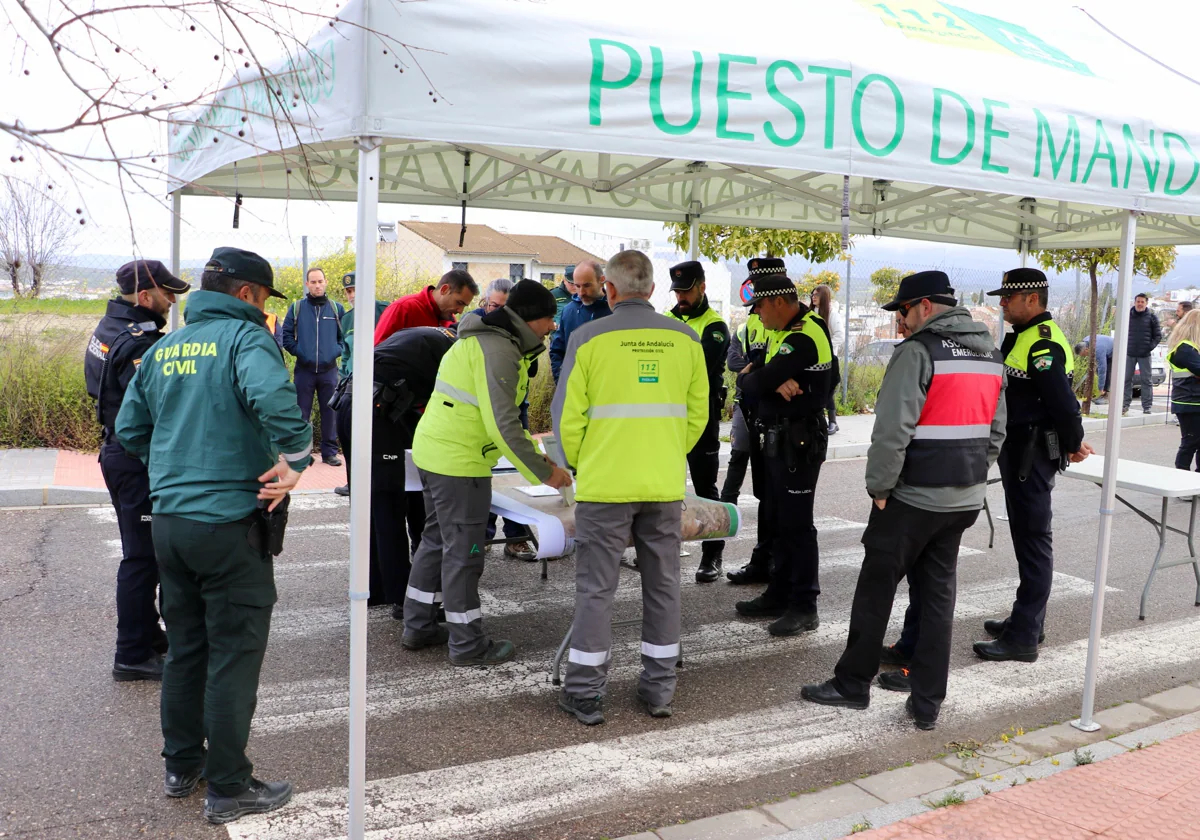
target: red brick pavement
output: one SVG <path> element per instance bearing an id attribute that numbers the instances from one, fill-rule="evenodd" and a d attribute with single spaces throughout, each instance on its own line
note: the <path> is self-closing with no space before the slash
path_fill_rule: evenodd
<path id="1" fill-rule="evenodd" d="M 957 840 L 1085 840 L 1092 837 L 1122 840 L 1200 840 L 1200 731 L 1094 764 L 1071 769 L 1044 779 L 1009 788 L 957 806 L 937 809 L 888 826 L 854 835 L 855 840 L 928 840 L 942 837 Z"/>

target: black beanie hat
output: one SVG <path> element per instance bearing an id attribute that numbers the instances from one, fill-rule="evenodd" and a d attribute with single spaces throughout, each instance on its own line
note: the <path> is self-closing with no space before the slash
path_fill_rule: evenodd
<path id="1" fill-rule="evenodd" d="M 526 323 L 542 318 L 555 316 L 557 312 L 557 301 L 552 292 L 534 280 L 521 280 L 514 285 L 507 298 L 506 306 L 513 311 Z"/>

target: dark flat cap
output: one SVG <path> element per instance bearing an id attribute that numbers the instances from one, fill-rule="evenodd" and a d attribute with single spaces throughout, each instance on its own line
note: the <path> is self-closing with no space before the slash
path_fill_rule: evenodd
<path id="1" fill-rule="evenodd" d="M 220 273 L 238 279 L 264 286 L 269 290 L 272 296 L 286 299 L 285 295 L 274 288 L 273 279 L 273 271 L 269 262 L 256 253 L 232 247 L 221 247 L 215 249 L 204 267 L 204 271 Z"/>
<path id="2" fill-rule="evenodd" d="M 914 273 L 902 279 L 897 290 L 895 299 L 882 306 L 885 311 L 896 311 L 904 304 L 910 301 L 925 299 L 949 305 L 957 305 L 954 289 L 951 287 L 948 275 L 938 269 Z"/>
<path id="3" fill-rule="evenodd" d="M 671 282 L 670 290 L 675 291 L 686 291 L 692 289 L 697 282 L 704 282 L 705 276 L 702 264 L 697 261 L 686 261 L 671 267 L 669 271 Z"/>
<path id="4" fill-rule="evenodd" d="M 187 293 L 191 288 L 189 284 L 171 273 L 162 262 L 155 260 L 137 260 L 122 265 L 116 272 L 116 281 L 122 294 L 129 295 L 139 291 L 158 287 L 176 294 Z"/>
<path id="5" fill-rule="evenodd" d="M 342 284 L 344 289 L 348 289 L 355 288 L 356 278 L 355 272 L 347 272 L 342 279 Z"/>
<path id="6" fill-rule="evenodd" d="M 1015 294 L 1024 294 L 1049 288 L 1049 282 L 1046 276 L 1041 270 L 1033 268 L 1017 268 L 1004 273 L 1002 281 L 1002 286 L 998 289 L 988 292 L 988 296 L 1007 296 Z"/>

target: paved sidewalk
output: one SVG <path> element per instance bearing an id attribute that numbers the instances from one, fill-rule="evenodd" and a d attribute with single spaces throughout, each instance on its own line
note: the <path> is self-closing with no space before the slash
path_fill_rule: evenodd
<path id="1" fill-rule="evenodd" d="M 986 745 L 947 744 L 951 752 L 939 758 L 734 812 L 626 837 L 621 840 L 754 840 L 771 836 L 787 840 L 833 840 L 849 836 L 864 840 L 928 840 L 933 837 L 961 840 L 1083 840 L 1095 837 L 1128 839 L 1200 840 L 1200 683 L 1178 687 L 1094 714 L 1099 731 L 1086 734 L 1065 723 L 1038 730 L 1003 735 L 999 741 Z"/>

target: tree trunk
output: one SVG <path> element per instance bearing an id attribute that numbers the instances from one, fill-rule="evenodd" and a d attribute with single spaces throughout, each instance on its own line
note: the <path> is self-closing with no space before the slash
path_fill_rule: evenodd
<path id="1" fill-rule="evenodd" d="M 39 296 L 43 277 L 45 271 L 44 266 L 33 262 L 30 267 L 31 269 L 31 280 L 28 291 L 28 296 L 35 298 Z"/>
<path id="2" fill-rule="evenodd" d="M 14 297 L 20 297 L 21 293 L 19 274 L 19 266 L 11 263 L 6 267 L 10 278 Z"/>
<path id="3" fill-rule="evenodd" d="M 1097 268 L 1093 263 L 1089 268 L 1089 272 L 1091 291 L 1089 319 L 1089 349 L 1083 412 L 1085 416 L 1090 413 L 1092 397 L 1095 385 L 1097 326 L 1098 289 Z M 1109 417 L 1112 418 L 1112 397 L 1110 393 L 1109 398 Z M 1109 372 L 1110 377 L 1114 374 L 1113 370 Z"/>

